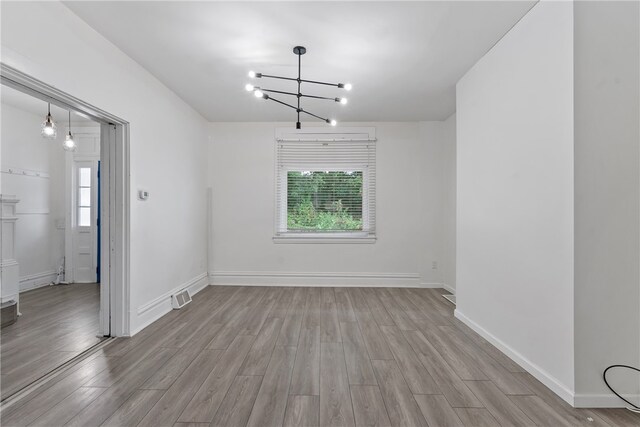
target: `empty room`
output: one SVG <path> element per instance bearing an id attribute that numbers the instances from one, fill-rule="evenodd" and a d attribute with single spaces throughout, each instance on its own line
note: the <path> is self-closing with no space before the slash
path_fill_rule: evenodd
<path id="1" fill-rule="evenodd" d="M 0 6 L 0 240 L 0 424 L 4 426 L 610 426 L 640 426 L 640 1 L 475 1 L 1 1 Z"/>

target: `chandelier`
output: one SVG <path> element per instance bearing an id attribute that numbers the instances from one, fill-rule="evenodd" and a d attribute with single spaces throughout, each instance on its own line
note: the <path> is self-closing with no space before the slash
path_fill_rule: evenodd
<path id="1" fill-rule="evenodd" d="M 297 46 L 292 49 L 294 54 L 298 55 L 298 77 L 296 78 L 271 75 L 250 71 L 247 75 L 251 78 L 267 78 L 292 81 L 297 82 L 297 92 L 291 92 L 268 89 L 248 84 L 245 87 L 246 90 L 253 93 L 256 98 L 270 100 L 295 110 L 297 114 L 296 130 L 301 128 L 300 117 L 300 113 L 305 114 L 321 120 L 333 126 L 337 124 L 336 120 L 321 117 L 302 108 L 301 103 L 301 98 L 308 98 L 328 100 L 344 105 L 347 103 L 347 98 L 341 97 L 327 97 L 304 94 L 301 91 L 301 84 L 306 83 L 319 85 L 332 86 L 349 91 L 353 86 L 349 83 L 332 83 L 302 79 L 301 76 L 301 56 L 306 53 L 306 48 L 302 46 Z M 293 96 L 297 97 L 297 105 L 293 105 L 275 98 L 269 94 L 274 94 Z"/>

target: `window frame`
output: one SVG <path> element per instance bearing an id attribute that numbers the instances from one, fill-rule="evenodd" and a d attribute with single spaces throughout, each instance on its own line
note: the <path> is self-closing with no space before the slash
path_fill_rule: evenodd
<path id="1" fill-rule="evenodd" d="M 336 137 L 333 141 L 360 141 L 365 140 L 362 135 L 367 135 L 366 140 L 376 142 L 374 128 L 346 128 L 339 129 L 334 132 L 327 132 L 327 128 L 309 128 L 301 130 L 293 130 L 289 128 L 276 129 L 276 140 L 274 145 L 275 155 L 274 197 L 275 201 L 274 218 L 274 230 L 273 243 L 332 244 L 336 243 L 357 244 L 370 244 L 375 243 L 377 239 L 375 231 L 369 231 L 371 203 L 370 196 L 370 173 L 366 164 L 355 167 L 345 168 L 339 168 L 323 166 L 322 163 L 300 167 L 279 168 L 278 159 L 278 143 L 284 141 L 318 141 L 318 135 L 330 140 L 332 136 Z M 358 231 L 315 232 L 311 231 L 281 231 L 287 229 L 288 209 L 288 172 L 325 171 L 339 172 L 360 171 L 363 177 L 362 190 L 363 194 L 362 205 L 362 211 L 363 231 Z M 343 135 L 360 135 L 356 138 L 348 139 Z"/>

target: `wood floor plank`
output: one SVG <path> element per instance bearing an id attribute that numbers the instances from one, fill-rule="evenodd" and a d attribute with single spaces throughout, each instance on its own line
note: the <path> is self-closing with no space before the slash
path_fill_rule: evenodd
<path id="1" fill-rule="evenodd" d="M 211 422 L 216 413 L 253 343 L 256 338 L 252 335 L 238 335 L 228 348 L 222 355 L 214 368 L 208 371 L 200 373 L 201 380 L 196 389 L 185 405 L 174 421 L 183 422 Z"/>
<path id="2" fill-rule="evenodd" d="M 138 424 L 163 395 L 165 390 L 137 390 L 132 396 L 109 417 L 101 426 L 137 426 Z"/>
<path id="3" fill-rule="evenodd" d="M 110 387 L 87 406 L 66 424 L 68 426 L 75 426 L 100 425 L 114 413 L 152 374 L 163 366 L 177 351 L 177 349 L 171 348 L 160 348 L 136 364 L 136 369 Z"/>
<path id="4" fill-rule="evenodd" d="M 307 288 L 294 288 L 292 300 L 283 323 L 276 345 L 281 346 L 297 346 L 299 338 L 305 306 L 307 295 Z"/>
<path id="5" fill-rule="evenodd" d="M 380 390 L 378 386 L 364 385 L 352 385 L 350 389 L 354 413 L 355 422 L 356 426 L 367 426 L 390 427 L 391 425 L 383 399 Z"/>
<path id="6" fill-rule="evenodd" d="M 394 358 L 385 338 L 376 322 L 372 320 L 366 320 L 360 321 L 359 319 L 358 323 L 371 360 L 391 360 Z"/>
<path id="7" fill-rule="evenodd" d="M 452 407 L 482 407 L 482 404 L 444 359 L 424 336 L 420 331 L 405 331 L 404 334 L 410 344 L 417 354 L 420 361 L 432 377 Z"/>
<path id="8" fill-rule="evenodd" d="M 383 305 L 397 327 L 403 330 L 416 330 L 417 328 L 413 321 L 407 313 L 395 300 L 388 291 L 387 289 L 381 288 L 372 289 L 373 291 Z"/>
<path id="9" fill-rule="evenodd" d="M 466 383 L 473 392 L 480 400 L 493 416 L 501 425 L 520 426 L 535 426 L 535 423 L 522 412 L 497 386 L 490 381 L 466 381 Z"/>
<path id="10" fill-rule="evenodd" d="M 422 364 L 413 349 L 407 341 L 398 327 L 392 326 L 381 326 L 381 330 L 386 337 L 396 361 L 409 387 L 414 394 L 441 394 L 440 389 L 434 380 Z"/>
<path id="11" fill-rule="evenodd" d="M 462 338 L 456 328 L 452 326 L 441 326 L 437 328 L 443 332 L 443 337 L 459 350 L 460 354 L 464 354 L 467 360 L 473 360 L 478 368 L 505 394 L 526 395 L 530 395 L 534 392 L 523 383 L 512 373 L 508 371 L 499 363 L 488 355 L 479 347 L 470 341 Z"/>
<path id="12" fill-rule="evenodd" d="M 271 310 L 278 300 L 281 294 L 284 290 L 281 288 L 268 288 L 264 298 L 260 302 L 254 309 L 243 323 L 242 327 L 238 334 L 257 335 L 268 317 Z"/>
<path id="13" fill-rule="evenodd" d="M 105 392 L 106 388 L 82 387 L 75 391 L 59 403 L 39 417 L 34 422 L 29 425 L 33 426 L 59 426 L 63 425 L 94 400 L 101 394 Z"/>
<path id="14" fill-rule="evenodd" d="M 524 383 L 535 392 L 537 396 L 541 398 L 565 419 L 573 425 L 579 426 L 606 427 L 611 425 L 601 417 L 602 411 L 580 408 L 573 408 L 566 402 L 536 379 L 530 373 L 513 373 L 518 377 L 520 381 Z"/>
<path id="15" fill-rule="evenodd" d="M 464 334 L 466 339 L 470 340 L 488 354 L 510 372 L 514 373 L 521 372 L 526 372 L 526 370 L 516 363 L 481 336 L 476 333 L 470 328 L 458 319 L 454 318 L 452 322 L 454 326 Z"/>
<path id="16" fill-rule="evenodd" d="M 284 422 L 284 427 L 319 427 L 319 410 L 320 400 L 319 396 L 289 395 Z"/>
<path id="17" fill-rule="evenodd" d="M 302 329 L 295 359 L 295 363 L 292 377 L 290 393 L 296 395 L 319 395 L 320 389 L 320 333 L 319 326 Z"/>
<path id="18" fill-rule="evenodd" d="M 335 288 L 334 292 L 335 294 L 338 317 L 339 322 L 353 322 L 357 321 L 351 300 L 349 295 L 345 288 Z"/>
<path id="19" fill-rule="evenodd" d="M 374 373 L 364 340 L 361 333 L 357 322 L 341 322 L 340 325 L 347 370 L 350 384 L 365 385 L 377 385 Z"/>
<path id="20" fill-rule="evenodd" d="M 321 364 L 320 369 L 322 373 L 320 380 L 320 425 L 325 426 L 354 426 L 355 424 L 349 389 L 349 382 L 346 368 L 342 343 L 321 343 Z"/>
<path id="21" fill-rule="evenodd" d="M 464 427 L 462 422 L 445 397 L 441 395 L 415 395 L 414 397 L 421 411 L 429 426 L 450 427 Z"/>
<path id="22" fill-rule="evenodd" d="M 283 323 L 282 317 L 271 317 L 266 320 L 263 327 L 256 338 L 240 369 L 240 375 L 264 375 Z"/>
<path id="23" fill-rule="evenodd" d="M 203 350 L 176 380 L 155 405 L 148 412 L 138 425 L 141 427 L 146 426 L 152 427 L 162 425 L 171 425 L 177 421 L 184 408 L 190 401 L 205 379 L 205 375 L 213 370 L 220 358 L 221 351 L 217 350 Z"/>
<path id="24" fill-rule="evenodd" d="M 538 425 L 544 425 L 563 427 L 570 427 L 571 423 L 564 419 L 547 404 L 537 396 L 509 396 L 510 400 L 516 404 L 528 417 Z"/>
<path id="25" fill-rule="evenodd" d="M 395 361 L 396 360 L 373 360 L 372 364 L 392 426 L 428 426 L 420 410 Z"/>
<path id="26" fill-rule="evenodd" d="M 380 300 L 375 292 L 372 288 L 364 288 L 362 291 L 362 297 L 365 303 L 368 307 L 375 322 L 379 325 L 393 326 L 395 324 L 392 318 L 382 302 Z"/>
<path id="27" fill-rule="evenodd" d="M 326 287 L 328 288 L 322 288 L 322 301 L 320 327 L 320 334 L 321 342 L 342 342 L 338 318 L 337 307 L 333 288 Z"/>
<path id="28" fill-rule="evenodd" d="M 447 362 L 455 372 L 457 376 L 464 380 L 488 380 L 488 378 L 477 365 L 474 360 L 464 353 L 461 353 L 456 347 L 446 340 L 442 331 L 432 325 L 425 322 L 418 322 L 417 325 L 424 336 Z"/>
<path id="29" fill-rule="evenodd" d="M 486 408 L 453 408 L 465 427 L 494 427 L 499 425 L 496 420 Z"/>
<path id="30" fill-rule="evenodd" d="M 279 426 L 283 424 L 286 407 L 288 400 L 289 390 L 296 352 L 296 347 L 285 347 L 277 346 L 274 351 L 268 367 L 264 377 L 248 422 L 246 426 Z"/>
<path id="31" fill-rule="evenodd" d="M 196 337 L 195 337 L 175 354 L 166 364 L 149 378 L 141 388 L 146 389 L 168 389 L 188 366 L 192 363 L 205 346 L 217 333 L 223 325 L 214 323 L 215 324 L 208 324 L 206 328 Z"/>
<path id="32" fill-rule="evenodd" d="M 246 425 L 262 382 L 262 376 L 236 376 L 236 377 L 215 415 L 213 420 L 210 426 L 225 427 L 243 427 Z M 273 318 L 282 322 L 282 318 Z"/>
<path id="33" fill-rule="evenodd" d="M 81 385 L 107 367 L 110 359 L 100 356 L 82 362 L 75 368 L 68 372 L 67 376 L 61 379 L 50 386 L 37 391 L 8 408 L 2 411 L 0 415 L 2 424 L 12 426 L 20 426 L 27 425 L 31 423 L 45 412 L 60 402 L 80 387 Z"/>

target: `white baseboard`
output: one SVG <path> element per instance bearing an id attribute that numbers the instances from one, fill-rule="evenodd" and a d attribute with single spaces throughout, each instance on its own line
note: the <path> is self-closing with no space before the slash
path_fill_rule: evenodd
<path id="1" fill-rule="evenodd" d="M 56 280 L 57 276 L 57 272 L 53 270 L 48 271 L 20 277 L 19 282 L 19 291 L 22 292 L 35 289 L 42 287 L 47 286 L 51 283 Z"/>
<path id="2" fill-rule="evenodd" d="M 560 397 L 574 407 L 575 395 L 571 390 L 544 370 L 513 349 L 508 345 L 493 335 L 485 329 L 467 317 L 457 309 L 454 312 L 456 317 L 492 344 L 515 362 L 522 367 Z"/>
<path id="3" fill-rule="evenodd" d="M 209 284 L 207 273 L 202 273 L 197 276 L 141 306 L 137 310 L 136 322 L 137 324 L 130 332 L 131 337 L 164 315 L 172 310 L 171 299 L 171 295 L 187 288 L 192 296 L 196 294 Z"/>
<path id="4" fill-rule="evenodd" d="M 612 394 L 576 394 L 574 400 L 574 407 L 579 408 L 624 408 L 628 406 L 626 403 L 616 396 Z M 633 395 L 621 394 L 624 398 L 637 405 L 640 400 L 640 395 Z"/>
<path id="5" fill-rule="evenodd" d="M 454 295 L 456 294 L 456 292 L 455 287 L 452 287 L 451 285 L 444 283 L 442 283 L 441 286 L 443 288 L 450 293 Z"/>
<path id="6" fill-rule="evenodd" d="M 209 273 L 211 285 L 271 286 L 303 286 L 307 287 L 314 286 L 341 287 L 339 286 L 368 287 L 424 287 L 420 282 L 420 275 L 411 273 L 381 273 L 321 272 L 272 272 L 246 271 L 242 272 L 236 271 L 219 271 Z"/>

